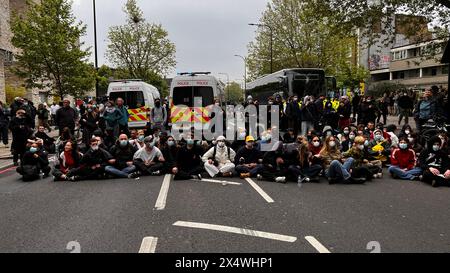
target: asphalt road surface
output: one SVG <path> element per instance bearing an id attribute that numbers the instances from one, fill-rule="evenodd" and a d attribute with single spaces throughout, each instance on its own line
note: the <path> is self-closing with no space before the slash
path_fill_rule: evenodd
<path id="1" fill-rule="evenodd" d="M 77 182 L 55 182 L 49 178 L 30 183 L 23 183 L 13 169 L 0 171 L 0 252 L 80 252 L 84 253 L 107 252 L 206 253 L 210 252 L 267 253 L 316 253 L 320 252 L 345 253 L 368 253 L 372 251 L 391 252 L 450 252 L 450 187 L 433 188 L 421 182 L 397 181 L 386 176 L 363 185 L 330 185 L 323 179 L 320 184 L 304 184 L 299 188 L 297 183 L 280 184 L 256 180 L 248 181 L 237 178 L 225 179 L 229 184 L 201 181 L 173 181 L 170 176 L 144 177 L 138 180 L 127 179 Z"/>

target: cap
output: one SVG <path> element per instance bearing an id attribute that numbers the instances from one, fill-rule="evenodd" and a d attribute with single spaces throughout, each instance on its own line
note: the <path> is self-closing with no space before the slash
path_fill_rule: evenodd
<path id="1" fill-rule="evenodd" d="M 153 137 L 152 136 L 148 136 L 144 138 L 144 143 L 149 143 L 153 142 Z"/>
<path id="2" fill-rule="evenodd" d="M 245 140 L 247 142 L 254 141 L 256 140 L 252 137 L 254 136 L 248 135 L 250 136 L 247 136 Z"/>
<path id="3" fill-rule="evenodd" d="M 224 141 L 227 139 L 223 136 L 220 136 L 215 140 L 220 141 Z"/>

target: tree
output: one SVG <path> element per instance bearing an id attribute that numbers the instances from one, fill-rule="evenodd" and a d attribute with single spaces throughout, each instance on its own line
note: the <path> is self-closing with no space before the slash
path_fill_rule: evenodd
<path id="1" fill-rule="evenodd" d="M 87 63 L 87 59 L 90 55 L 89 49 L 85 50 L 80 49 L 84 43 L 80 41 L 80 37 L 86 34 L 86 26 L 80 22 L 76 22 L 71 10 L 71 3 L 66 0 L 45 0 L 38 4 L 31 1 L 26 1 L 29 8 L 24 18 L 14 15 L 12 22 L 12 30 L 13 34 L 12 43 L 16 48 L 20 49 L 20 53 L 15 56 L 19 65 L 13 70 L 18 76 L 25 79 L 27 88 L 36 88 L 48 90 L 50 95 L 58 95 L 61 99 L 67 95 L 78 97 L 83 96 L 85 92 L 92 89 L 95 84 L 95 70 Z"/>
<path id="2" fill-rule="evenodd" d="M 345 63 L 340 66 L 336 75 L 337 83 L 338 88 L 342 88 L 345 87 L 353 90 L 359 86 L 361 82 L 364 82 L 370 78 L 370 72 L 366 68 L 359 66 L 352 65 L 347 63 Z"/>
<path id="3" fill-rule="evenodd" d="M 382 97 L 384 93 L 389 94 L 393 92 L 407 90 L 406 86 L 402 84 L 394 82 L 384 82 L 372 85 L 371 85 L 367 93 L 367 95 L 369 95 L 375 97 Z"/>
<path id="4" fill-rule="evenodd" d="M 241 84 L 239 84 L 235 82 L 231 82 L 230 84 L 226 86 L 225 91 L 225 97 L 227 102 L 236 103 L 242 102 L 243 100 L 244 92 L 240 85 Z"/>
<path id="5" fill-rule="evenodd" d="M 26 93 L 26 89 L 23 87 L 15 87 L 11 85 L 7 84 L 5 87 L 6 101 L 7 104 L 11 104 L 17 96 L 18 97 L 25 97 Z"/>
<path id="6" fill-rule="evenodd" d="M 128 17 L 127 21 L 125 25 L 111 27 L 108 34 L 109 42 L 107 50 L 107 59 L 119 69 L 126 70 L 128 74 L 133 78 L 147 80 L 154 78 L 154 74 L 165 74 L 169 71 L 176 65 L 175 56 L 175 45 L 169 40 L 167 31 L 160 25 L 147 23 L 143 17 L 143 13 L 136 4 L 136 0 L 128 0 L 125 6 L 124 10 Z"/>
<path id="7" fill-rule="evenodd" d="M 260 20 L 261 24 L 269 26 L 273 29 L 273 42 L 274 70 L 295 67 L 303 68 L 310 67 L 324 68 L 328 74 L 336 74 L 336 69 L 338 65 L 348 58 L 349 50 L 353 47 L 354 40 L 350 33 L 341 33 L 336 25 L 329 6 L 326 1 L 316 0 L 274 0 L 266 6 L 267 8 Z M 270 62 L 268 56 L 270 56 L 270 27 L 262 27 L 258 29 L 256 39 L 248 45 L 249 53 L 248 59 L 249 77 L 251 79 L 270 73 Z"/>

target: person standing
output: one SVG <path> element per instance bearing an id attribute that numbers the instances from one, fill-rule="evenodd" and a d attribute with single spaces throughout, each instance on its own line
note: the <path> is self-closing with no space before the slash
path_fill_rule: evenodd
<path id="1" fill-rule="evenodd" d="M 405 119 L 405 124 L 408 124 L 409 122 L 409 117 L 410 113 L 413 108 L 413 101 L 408 95 L 405 91 L 402 96 L 398 98 L 398 102 L 399 114 L 399 118 L 398 125 L 401 125 L 401 122 L 404 117 Z"/>
<path id="2" fill-rule="evenodd" d="M 37 112 L 38 122 L 38 126 L 42 126 L 47 129 L 48 129 L 49 134 L 51 131 L 51 129 L 48 123 L 49 117 L 49 112 L 44 106 L 44 104 L 40 104 L 39 103 Z"/>
<path id="3" fill-rule="evenodd" d="M 425 122 L 426 122 L 430 119 L 439 119 L 443 117 L 443 110 L 441 102 L 438 101 L 438 96 L 432 92 L 429 87 L 425 92 L 423 98 L 419 100 L 415 107 L 414 114 L 414 118 L 416 122 L 416 127 L 419 132 L 421 132 L 421 129 Z M 438 120 L 433 121 L 438 122 Z"/>
<path id="4" fill-rule="evenodd" d="M 129 138 L 130 134 L 128 126 L 128 121 L 129 117 L 128 108 L 125 104 L 124 106 L 124 100 L 121 98 L 117 98 L 116 101 L 117 109 L 122 113 L 122 117 L 119 121 L 119 133 L 122 134 L 126 134 Z"/>
<path id="5" fill-rule="evenodd" d="M 317 110 L 312 97 L 306 96 L 304 100 L 304 104 L 302 105 L 301 112 L 301 134 L 306 135 L 309 130 L 314 129 L 316 121 L 318 121 L 318 115 Z"/>
<path id="6" fill-rule="evenodd" d="M 64 128 L 67 127 L 70 129 L 72 135 L 74 135 L 75 131 L 75 125 L 78 118 L 78 112 L 70 106 L 70 102 L 68 99 L 64 99 L 63 102 L 63 107 L 56 111 L 55 122 L 59 130 L 59 135 L 61 135 Z"/>
<path id="7" fill-rule="evenodd" d="M 106 128 L 105 126 L 105 131 L 110 131 L 114 132 L 112 133 L 115 138 L 118 138 L 119 134 L 119 124 L 120 120 L 122 120 L 123 116 L 122 112 L 116 107 L 113 101 L 107 101 L 105 105 L 105 110 L 103 116 L 103 118 L 105 122 Z"/>
<path id="8" fill-rule="evenodd" d="M 50 106 L 51 118 L 51 122 L 52 126 L 56 126 L 55 120 L 56 118 L 56 113 L 60 108 L 59 104 L 58 104 L 55 102 L 54 101 L 51 107 Z"/>
<path id="9" fill-rule="evenodd" d="M 379 113 L 377 120 L 377 123 L 379 123 L 381 119 L 382 116 L 383 118 L 383 124 L 386 125 L 388 112 L 389 102 L 388 103 L 389 97 L 388 99 L 387 94 L 385 94 L 379 101 L 378 103 Z"/>
<path id="10" fill-rule="evenodd" d="M 8 135 L 9 117 L 5 105 L 0 100 L 0 138 L 6 149 L 8 146 Z"/>
<path id="11" fill-rule="evenodd" d="M 298 97 L 299 96 L 295 95 L 290 103 L 288 103 L 286 109 L 286 113 L 288 120 L 288 126 L 294 130 L 294 134 L 296 137 L 299 131 L 299 121 L 301 113 L 299 105 Z"/>
<path id="12" fill-rule="evenodd" d="M 13 139 L 12 143 L 11 150 L 13 157 L 14 166 L 18 166 L 19 158 L 21 161 L 24 154 L 25 154 L 27 141 L 33 134 L 31 119 L 26 113 L 25 109 L 20 109 L 16 111 L 16 115 L 11 121 L 9 125 L 9 129 L 11 130 Z"/>
<path id="13" fill-rule="evenodd" d="M 81 116 L 80 121 L 80 125 L 82 126 L 83 134 L 83 141 L 86 145 L 86 147 L 90 145 L 90 139 L 91 139 L 94 132 L 95 131 L 100 128 L 99 127 L 98 125 L 99 121 L 99 117 L 97 109 L 94 108 L 92 104 L 88 104 L 87 107 L 86 112 Z"/>
<path id="14" fill-rule="evenodd" d="M 356 119 L 357 114 L 358 112 L 361 99 L 361 97 L 357 94 L 359 93 L 355 93 L 353 98 L 352 101 L 353 118 Z"/>
<path id="15" fill-rule="evenodd" d="M 167 113 L 166 108 L 162 107 L 161 104 L 159 97 L 155 100 L 155 104 L 153 109 L 151 109 L 150 115 L 150 119 L 151 129 L 154 130 L 155 128 L 159 128 L 162 132 L 164 130 L 164 126 L 165 122 L 167 119 Z"/>

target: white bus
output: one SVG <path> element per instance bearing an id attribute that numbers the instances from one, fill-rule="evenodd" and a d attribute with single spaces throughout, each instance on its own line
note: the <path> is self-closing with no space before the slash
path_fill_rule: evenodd
<path id="1" fill-rule="evenodd" d="M 156 98 L 160 98 L 160 93 L 157 88 L 140 80 L 122 80 L 118 81 L 114 81 L 109 84 L 107 94 L 110 99 L 115 101 L 119 97 L 123 99 L 125 104 L 128 108 L 129 118 L 128 124 L 130 128 L 144 128 L 149 120 L 149 115 L 151 110 L 154 106 L 154 101 Z"/>

